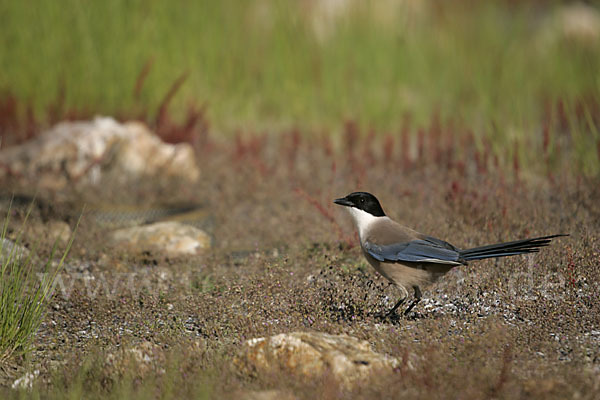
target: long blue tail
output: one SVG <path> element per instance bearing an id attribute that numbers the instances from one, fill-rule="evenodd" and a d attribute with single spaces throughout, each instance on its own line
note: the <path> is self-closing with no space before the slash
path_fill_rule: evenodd
<path id="1" fill-rule="evenodd" d="M 459 252 L 461 258 L 466 261 L 509 256 L 539 252 L 540 248 L 548 246 L 553 238 L 565 236 L 569 234 L 557 234 L 548 236 L 526 239 L 489 245 L 463 250 Z"/>

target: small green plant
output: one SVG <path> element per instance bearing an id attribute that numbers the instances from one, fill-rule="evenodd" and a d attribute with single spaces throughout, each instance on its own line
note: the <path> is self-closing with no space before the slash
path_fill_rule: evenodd
<path id="1" fill-rule="evenodd" d="M 10 217 L 10 208 L 5 218 L 0 236 L 0 264 L 1 268 L 0 285 L 0 364 L 12 356 L 25 354 L 30 350 L 33 337 L 42 320 L 47 301 L 51 296 L 57 274 L 62 270 L 64 262 L 74 240 L 75 229 L 57 265 L 53 266 L 53 262 L 58 246 L 58 238 L 54 243 L 51 253 L 44 265 L 44 272 L 39 280 L 34 267 L 37 263 L 36 250 L 29 251 L 21 245 L 21 236 L 31 211 L 31 205 L 25 218 L 21 229 L 14 242 L 7 239 L 7 235 Z"/>

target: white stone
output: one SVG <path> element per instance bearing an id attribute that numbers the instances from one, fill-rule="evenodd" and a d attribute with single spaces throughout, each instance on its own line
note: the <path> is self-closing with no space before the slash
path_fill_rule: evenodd
<path id="1" fill-rule="evenodd" d="M 156 250 L 175 255 L 193 255 L 201 253 L 210 247 L 210 236 L 203 231 L 195 227 L 177 222 L 168 221 L 170 222 L 160 222 L 151 224 L 116 230 L 111 235 L 113 242 L 135 248 L 141 251 L 148 250 Z"/>
<path id="2" fill-rule="evenodd" d="M 105 184 L 105 176 L 110 175 L 111 182 L 116 179 L 124 183 L 143 178 L 153 178 L 180 179 L 186 182 L 193 183 L 199 179 L 199 173 L 192 147 L 185 143 L 175 145 L 164 143 L 143 124 L 139 122 L 120 123 L 111 118 L 98 117 L 91 121 L 71 122 L 63 122 L 22 145 L 8 148 L 0 151 L 0 179 L 11 176 L 37 189 L 56 191 L 67 187 L 72 188 L 89 185 L 94 186 Z"/>
<path id="3" fill-rule="evenodd" d="M 326 373 L 331 373 L 334 379 L 341 385 L 348 388 L 364 383 L 369 378 L 377 375 L 393 373 L 395 368 L 400 365 L 399 361 L 395 358 L 374 352 L 367 341 L 357 339 L 347 335 L 333 335 L 317 332 L 292 332 L 264 338 L 257 338 L 246 341 L 233 361 L 239 372 L 248 376 L 264 375 L 268 376 L 274 373 L 285 372 L 293 376 L 306 381 L 312 381 L 322 378 Z"/>
<path id="4" fill-rule="evenodd" d="M 40 371 L 39 370 L 35 370 L 32 372 L 28 372 L 23 376 L 15 380 L 12 385 L 12 389 L 29 389 L 32 387 L 33 383 L 35 380 L 39 375 Z"/>

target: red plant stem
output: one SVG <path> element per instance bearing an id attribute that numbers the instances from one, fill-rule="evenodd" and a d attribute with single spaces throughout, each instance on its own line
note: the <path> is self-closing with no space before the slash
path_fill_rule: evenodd
<path id="1" fill-rule="evenodd" d="M 187 79 L 190 73 L 186 71 L 175 80 L 165 95 L 163 99 L 160 104 L 157 115 L 155 123 L 157 128 L 164 124 L 167 119 L 167 112 L 168 106 L 172 100 L 175 95 L 179 90 Z"/>
<path id="2" fill-rule="evenodd" d="M 135 100 L 139 100 L 143 86 L 146 80 L 155 61 L 154 57 L 150 57 L 144 65 L 141 70 L 138 76 L 134 87 L 133 96 Z"/>

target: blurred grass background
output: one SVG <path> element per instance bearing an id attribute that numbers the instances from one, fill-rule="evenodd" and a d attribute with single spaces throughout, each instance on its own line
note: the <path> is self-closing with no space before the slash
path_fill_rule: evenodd
<path id="1" fill-rule="evenodd" d="M 534 1 L 459 1 L 450 3 L 428 0 L 383 0 L 209 1 L 112 0 L 83 2 L 76 0 L 19 2 L 0 0 L 0 89 L 31 105 L 40 116 L 63 89 L 66 107 L 87 110 L 100 114 L 113 114 L 128 110 L 147 110 L 154 114 L 174 81 L 186 72 L 188 77 L 170 106 L 175 115 L 182 114 L 189 103 L 205 104 L 214 131 L 227 133 L 240 129 L 277 129 L 293 127 L 309 130 L 339 130 L 346 120 L 356 121 L 361 128 L 398 132 L 407 115 L 416 128 L 430 123 L 433 114 L 443 122 L 452 121 L 490 139 L 494 147 L 512 147 L 515 141 L 540 131 L 545 119 L 555 118 L 547 112 L 559 103 L 568 121 L 578 155 L 592 172 L 598 169 L 600 105 L 600 46 L 598 9 L 591 5 Z M 135 84 L 146 65 L 151 67 L 139 95 L 135 96 Z M 566 14 L 567 7 L 581 9 L 579 21 Z"/>

